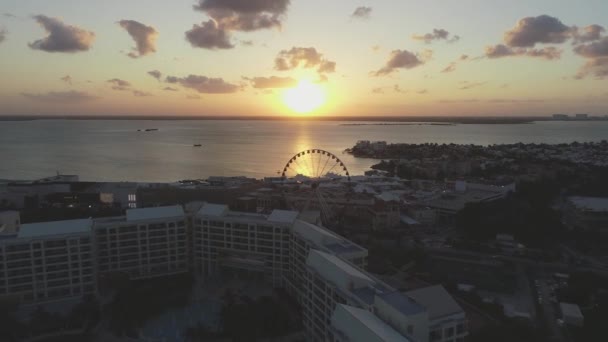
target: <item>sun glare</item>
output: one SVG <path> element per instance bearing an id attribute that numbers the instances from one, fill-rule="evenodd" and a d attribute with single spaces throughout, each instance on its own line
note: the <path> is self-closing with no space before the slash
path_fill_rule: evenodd
<path id="1" fill-rule="evenodd" d="M 300 113 L 308 113 L 313 111 L 323 105 L 326 100 L 326 95 L 324 89 L 319 85 L 302 79 L 296 87 L 286 90 L 284 94 L 284 101 L 287 106 L 288 107 L 295 112 Z"/>

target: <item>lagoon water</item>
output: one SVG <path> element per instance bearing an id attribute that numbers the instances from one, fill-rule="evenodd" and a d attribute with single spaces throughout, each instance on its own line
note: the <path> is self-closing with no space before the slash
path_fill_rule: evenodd
<path id="1" fill-rule="evenodd" d="M 383 140 L 394 143 L 455 143 L 460 144 L 541 143 L 563 143 L 608 140 L 608 121 L 596 122 L 586 121 L 572 122 L 544 121 L 527 124 L 472 124 L 438 125 L 419 124 L 377 125 L 370 123 L 351 125 L 356 122 L 272 120 L 89 120 L 34 120 L 30 121 L 0 121 L 0 179 L 33 179 L 57 174 L 78 174 L 81 180 L 96 181 L 130 181 L 171 182 L 182 179 L 205 178 L 209 176 L 231 176 L 242 175 L 259 178 L 276 175 L 293 155 L 305 149 L 318 148 L 332 152 L 342 159 L 352 174 L 361 174 L 377 161 L 369 159 L 359 159 L 343 153 L 344 149 L 351 147 L 359 140 Z M 158 131 L 144 132 L 145 128 L 157 128 Z"/>

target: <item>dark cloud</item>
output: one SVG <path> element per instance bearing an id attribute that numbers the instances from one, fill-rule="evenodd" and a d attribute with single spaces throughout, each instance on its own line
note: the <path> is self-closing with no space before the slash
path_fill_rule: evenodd
<path id="1" fill-rule="evenodd" d="M 112 84 L 112 89 L 121 91 L 128 90 L 131 86 L 131 84 L 127 81 L 121 79 L 115 78 L 107 81 L 107 82 Z"/>
<path id="2" fill-rule="evenodd" d="M 70 75 L 66 75 L 66 76 L 60 78 L 60 80 L 70 85 L 72 85 L 72 77 Z"/>
<path id="3" fill-rule="evenodd" d="M 336 64 L 335 62 L 331 61 L 323 60 L 325 61 L 322 61 L 317 70 L 320 73 L 331 73 L 335 72 Z"/>
<path id="4" fill-rule="evenodd" d="M 407 93 L 407 91 L 402 89 L 401 88 L 398 84 L 395 84 L 393 87 L 393 91 L 399 93 Z"/>
<path id="5" fill-rule="evenodd" d="M 132 20 L 122 20 L 117 23 L 125 29 L 135 42 L 136 46 L 133 51 L 127 54 L 130 58 L 136 58 L 156 52 L 156 41 L 158 33 L 154 27 L 145 25 L 139 22 Z"/>
<path id="6" fill-rule="evenodd" d="M 580 69 L 578 73 L 575 76 L 576 79 L 580 79 L 584 78 L 588 76 L 592 76 L 598 79 L 603 79 L 608 78 L 608 57 L 597 57 L 599 58 L 588 59 L 585 63 Z"/>
<path id="7" fill-rule="evenodd" d="M 460 56 L 458 60 L 455 61 L 450 63 L 447 67 L 441 70 L 442 73 L 449 73 L 455 71 L 458 64 L 462 62 L 470 60 L 469 56 L 464 54 Z"/>
<path id="8" fill-rule="evenodd" d="M 580 79 L 590 75 L 596 78 L 601 79 L 608 77 L 608 37 L 603 37 L 602 39 L 588 44 L 579 45 L 574 48 L 575 53 L 587 59 L 584 65 L 580 69 L 575 78 Z"/>
<path id="9" fill-rule="evenodd" d="M 571 37 L 572 29 L 564 24 L 557 18 L 545 15 L 534 17 L 527 17 L 519 20 L 515 27 L 505 33 L 504 38 L 505 43 L 511 47 L 519 47 L 524 48 L 533 47 L 539 43 L 546 43 L 559 44 L 564 42 Z"/>
<path id="10" fill-rule="evenodd" d="M 250 78 L 245 79 L 252 83 L 253 87 L 258 89 L 279 88 L 290 88 L 296 86 L 298 82 L 297 80 L 290 77 L 282 77 L 273 76 L 269 77 L 258 77 Z"/>
<path id="11" fill-rule="evenodd" d="M 441 73 L 448 73 L 452 72 L 456 70 L 456 62 L 453 62 L 448 65 L 448 66 L 441 70 Z"/>
<path id="12" fill-rule="evenodd" d="M 193 28 L 185 33 L 187 39 L 193 47 L 209 49 L 232 49 L 234 46 L 231 42 L 230 32 L 219 26 L 215 20 L 208 20 L 210 21 L 204 22 L 200 25 L 193 25 Z"/>
<path id="13" fill-rule="evenodd" d="M 165 91 L 170 91 L 175 92 L 179 91 L 179 89 L 171 87 L 166 87 L 162 89 Z"/>
<path id="14" fill-rule="evenodd" d="M 464 81 L 459 83 L 461 84 L 458 89 L 463 90 L 467 90 L 485 85 L 488 82 L 474 82 Z"/>
<path id="15" fill-rule="evenodd" d="M 372 9 L 371 7 L 361 6 L 359 7 L 357 7 L 352 14 L 351 17 L 355 18 L 364 19 L 369 19 L 371 15 L 372 11 Z"/>
<path id="16" fill-rule="evenodd" d="M 608 57 L 608 37 L 605 37 L 600 40 L 592 43 L 587 44 L 579 45 L 574 48 L 574 52 L 586 58 Z"/>
<path id="17" fill-rule="evenodd" d="M 376 76 L 380 76 L 387 75 L 392 73 L 398 69 L 411 69 L 419 66 L 425 63 L 422 58 L 417 54 L 415 54 L 406 50 L 396 50 L 392 51 L 386 64 L 384 67 L 373 73 Z"/>
<path id="18" fill-rule="evenodd" d="M 16 18 L 18 17 L 10 13 L 6 12 L 2 14 L 4 15 L 2 16 L 9 18 Z"/>
<path id="19" fill-rule="evenodd" d="M 433 32 L 422 35 L 412 35 L 412 39 L 416 40 L 423 41 L 428 44 L 436 40 L 444 40 L 450 42 L 456 42 L 461 38 L 457 35 L 455 35 L 450 38 L 450 34 L 447 30 L 443 29 L 433 29 Z"/>
<path id="20" fill-rule="evenodd" d="M 426 89 L 422 89 L 420 90 L 419 90 L 415 93 L 419 94 L 423 95 L 421 94 L 427 94 L 428 92 L 428 90 Z"/>
<path id="21" fill-rule="evenodd" d="M 240 86 L 226 82 L 221 78 L 210 78 L 205 76 L 195 75 L 190 75 L 184 78 L 180 78 L 173 76 L 167 76 L 166 82 L 175 84 L 179 84 L 184 87 L 196 90 L 200 93 L 218 94 L 229 93 L 233 93 L 239 90 Z"/>
<path id="22" fill-rule="evenodd" d="M 585 43 L 602 39 L 602 34 L 606 31 L 604 27 L 594 24 L 595 25 L 590 25 L 583 28 L 575 28 L 573 33 L 574 37 L 574 43 Z"/>
<path id="23" fill-rule="evenodd" d="M 231 31 L 254 31 L 263 29 L 280 28 L 285 14 L 290 3 L 290 0 L 199 0 L 193 9 L 205 12 L 211 19 L 198 25 L 193 25 L 193 28 L 185 33 L 187 39 L 193 47 L 209 49 L 230 49 L 235 47 L 231 40 Z"/>
<path id="24" fill-rule="evenodd" d="M 151 93 L 138 90 L 133 90 L 133 95 L 137 97 L 145 97 L 154 96 Z"/>
<path id="25" fill-rule="evenodd" d="M 1 43 L 6 39 L 7 31 L 4 29 L 0 29 L 0 43 Z"/>
<path id="26" fill-rule="evenodd" d="M 161 77 L 162 77 L 162 73 L 160 71 L 156 70 L 153 70 L 146 73 L 151 76 L 160 81 Z"/>
<path id="27" fill-rule="evenodd" d="M 87 51 L 91 48 L 95 38 L 95 33 L 83 29 L 75 26 L 64 24 L 60 19 L 39 15 L 33 18 L 46 30 L 48 34 L 45 38 L 29 43 L 30 48 L 48 52 L 64 52 L 73 53 L 81 51 Z"/>
<path id="28" fill-rule="evenodd" d="M 375 88 L 373 88 L 372 91 L 373 94 L 384 94 L 384 92 L 383 88 L 379 87 Z"/>
<path id="29" fill-rule="evenodd" d="M 302 47 L 293 47 L 289 50 L 281 50 L 275 59 L 275 69 L 282 71 L 294 69 L 299 67 L 308 68 L 317 68 L 317 72 L 320 74 L 335 72 L 336 66 L 335 62 L 325 59 L 323 55 L 314 48 L 310 47 L 306 48 Z"/>
<path id="30" fill-rule="evenodd" d="M 485 52 L 485 57 L 492 59 L 515 56 L 524 56 L 540 58 L 548 60 L 560 59 L 562 51 L 554 47 L 546 47 L 539 49 L 527 48 L 514 48 L 507 46 L 503 44 L 498 44 L 498 45 L 486 47 Z"/>
<path id="31" fill-rule="evenodd" d="M 81 103 L 90 101 L 98 99 L 99 97 L 91 95 L 85 92 L 79 91 L 56 92 L 50 91 L 52 92 L 38 94 L 26 93 L 22 93 L 22 97 L 23 96 L 29 99 L 37 101 L 59 103 L 64 104 L 68 104 Z"/>
<path id="32" fill-rule="evenodd" d="M 252 40 L 241 40 L 240 43 L 241 45 L 246 46 L 253 46 L 254 44 Z"/>
<path id="33" fill-rule="evenodd" d="M 277 28 L 281 27 L 284 16 L 290 4 L 290 0 L 199 0 L 197 5 L 194 5 L 194 9 L 204 12 L 215 21 L 221 30 L 236 31 L 253 31 L 262 29 Z"/>

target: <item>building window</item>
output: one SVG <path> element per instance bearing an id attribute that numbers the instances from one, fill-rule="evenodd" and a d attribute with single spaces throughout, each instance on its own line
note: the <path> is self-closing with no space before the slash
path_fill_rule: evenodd
<path id="1" fill-rule="evenodd" d="M 135 202 L 137 201 L 136 196 L 136 194 L 128 194 L 128 201 L 131 202 Z"/>

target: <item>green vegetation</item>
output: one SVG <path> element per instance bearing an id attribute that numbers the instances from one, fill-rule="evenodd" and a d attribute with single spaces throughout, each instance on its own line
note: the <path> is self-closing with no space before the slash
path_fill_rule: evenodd
<path id="1" fill-rule="evenodd" d="M 110 319 L 109 324 L 110 329 L 116 336 L 123 336 L 136 337 L 136 331 L 148 320 L 163 313 L 169 309 L 185 306 L 189 301 L 194 279 L 188 274 L 182 275 L 137 281 L 129 281 L 120 285 L 120 288 L 116 289 L 116 293 L 112 302 L 105 307 L 104 310 Z"/>
<path id="2" fill-rule="evenodd" d="M 95 325 L 100 320 L 100 315 L 99 304 L 93 296 L 87 296 L 81 302 L 74 306 L 70 312 L 66 315 L 62 315 L 57 313 L 50 313 L 41 306 L 37 307 L 31 314 L 28 322 L 21 322 L 16 317 L 16 311 L 18 307 L 17 302 L 5 301 L 0 304 L 0 341 L 19 341 L 26 337 L 59 332 L 59 331 L 81 329 L 87 330 Z M 68 337 L 55 337 L 54 340 L 69 341 Z M 79 336 L 79 341 L 86 341 L 86 336 Z"/>
<path id="3" fill-rule="evenodd" d="M 559 193 L 559 187 L 549 181 L 521 183 L 517 192 L 504 199 L 491 202 L 476 203 L 467 205 L 456 217 L 456 226 L 467 238 L 479 241 L 494 239 L 496 234 L 503 233 L 511 234 L 518 240 L 529 246 L 541 246 L 546 244 L 563 232 L 563 226 L 558 213 L 550 207 L 553 200 Z"/>
<path id="4" fill-rule="evenodd" d="M 273 338 L 286 335 L 289 333 L 300 329 L 300 325 L 296 325 L 297 320 L 290 320 L 290 313 L 282 301 L 274 297 L 265 296 L 254 300 L 248 297 L 244 296 L 237 298 L 228 293 L 225 299 L 225 304 L 221 312 L 221 317 L 222 335 L 229 338 L 234 342 L 245 341 L 256 341 L 262 338 Z"/>

